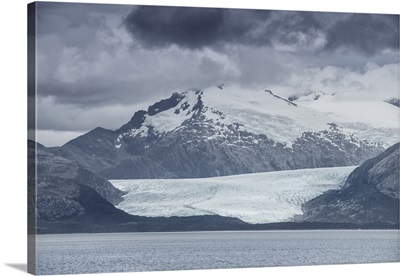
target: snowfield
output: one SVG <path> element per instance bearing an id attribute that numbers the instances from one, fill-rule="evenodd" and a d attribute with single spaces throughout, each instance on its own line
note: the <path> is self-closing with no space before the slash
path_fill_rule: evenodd
<path id="1" fill-rule="evenodd" d="M 309 169 L 273 172 L 195 179 L 146 179 L 124 180 L 109 180 L 114 186 L 126 192 L 124 199 L 117 207 L 131 214 L 153 217 L 187 216 L 213 214 L 238 218 L 249 223 L 264 223 L 292 221 L 295 216 L 302 215 L 301 205 L 331 189 L 339 189 L 344 183 L 347 177 L 356 167 L 350 167 L 344 167 Z"/>
<path id="2" fill-rule="evenodd" d="M 183 122 L 190 119 L 194 112 L 192 108 L 197 104 L 199 95 L 204 106 L 202 111 L 206 122 L 211 123 L 215 129 L 217 133 L 225 133 L 228 125 L 238 124 L 240 129 L 255 134 L 264 134 L 275 142 L 279 142 L 289 147 L 305 132 L 318 132 L 329 128 L 328 124 L 334 123 L 340 126 L 345 134 L 352 135 L 359 140 L 369 140 L 373 143 L 378 143 L 387 148 L 398 141 L 399 108 L 380 99 L 366 99 L 362 92 L 352 93 L 341 93 L 327 94 L 320 92 L 301 97 L 290 103 L 287 99 L 280 97 L 278 91 L 248 89 L 235 85 L 215 86 L 202 90 L 200 94 L 195 89 L 182 92 L 183 98 L 176 107 L 167 110 L 153 115 L 145 115 L 144 124 L 138 129 L 134 129 L 123 135 L 147 137 L 149 129 L 160 134 L 167 132 L 172 132 L 180 128 Z M 206 138 L 210 139 L 217 138 L 218 134 Z"/>

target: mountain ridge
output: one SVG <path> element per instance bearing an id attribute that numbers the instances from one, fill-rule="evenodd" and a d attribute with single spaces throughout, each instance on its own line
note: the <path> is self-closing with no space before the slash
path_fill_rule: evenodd
<path id="1" fill-rule="evenodd" d="M 123 200 L 122 196 L 125 193 L 114 187 L 107 179 L 106 179 L 92 172 L 75 162 L 54 154 L 47 148 L 40 144 L 30 140 L 28 140 L 28 161 L 31 166 L 36 168 L 38 181 L 45 179 L 56 178 L 61 181 L 65 180 L 66 182 L 70 181 L 79 185 L 87 186 L 95 190 L 99 195 L 112 204 L 118 204 Z"/>
<path id="2" fill-rule="evenodd" d="M 299 229 L 303 227 L 394 227 L 399 222 L 393 219 L 394 213 L 383 215 L 379 218 L 374 217 L 378 213 L 367 216 L 360 208 L 355 209 L 366 216 L 347 220 L 338 216 L 329 221 L 324 220 L 327 216 L 322 216 L 324 207 L 332 196 L 344 201 L 372 195 L 378 202 L 389 202 L 380 209 L 384 213 L 399 202 L 393 196 L 399 193 L 392 184 L 394 176 L 383 177 L 381 173 L 385 168 L 390 168 L 394 161 L 373 162 L 373 166 L 360 172 L 373 172 L 374 177 L 369 180 L 377 183 L 373 189 L 368 188 L 357 196 L 357 185 L 350 185 L 351 196 L 340 191 L 331 191 L 311 200 L 304 205 L 304 222 L 252 225 L 235 218 L 209 215 L 184 218 L 153 218 L 133 216 L 115 208 L 95 187 L 84 186 L 83 180 L 104 179 L 151 179 L 200 178 L 299 169 L 361 165 L 368 162 L 383 152 L 390 142 L 398 139 L 396 122 L 389 121 L 398 111 L 398 107 L 382 100 L 373 102 L 365 101 L 343 101 L 343 95 L 317 93 L 303 97 L 287 99 L 269 90 L 255 90 L 223 85 L 203 90 L 188 90 L 180 93 L 175 92 L 170 96 L 134 113 L 128 122 L 115 130 L 98 127 L 68 142 L 61 147 L 47 148 L 38 144 L 39 168 L 38 187 L 45 190 L 37 202 L 41 207 L 39 232 L 145 231 L 200 230 Z M 335 204 L 335 210 L 329 213 L 333 216 L 341 209 Z M 71 169 L 59 171 L 63 166 Z M 52 161 L 42 162 L 44 158 Z M 187 222 L 195 223 L 191 227 Z"/>
<path id="3" fill-rule="evenodd" d="M 164 177 L 193 178 L 305 168 L 357 165 L 383 151 L 385 143 L 380 143 L 381 129 L 376 129 L 370 136 L 373 140 L 361 139 L 357 135 L 366 136 L 366 130 L 349 129 L 356 126 L 357 115 L 345 115 L 356 116 L 347 123 L 335 122 L 332 116 L 309 107 L 309 102 L 298 99 L 290 101 L 268 90 L 245 90 L 223 85 L 223 89 L 216 87 L 205 90 L 188 90 L 181 93 L 175 92 L 168 98 L 160 100 L 144 110 L 136 111 L 130 121 L 114 131 L 102 128 L 97 128 L 68 142 L 61 147 L 53 148 L 53 152 L 78 163 L 92 171 L 104 176 L 131 178 L 155 178 Z M 144 172 L 136 170 L 133 161 L 141 158 L 149 167 L 140 169 Z M 330 100 L 334 96 L 320 93 L 317 102 L 324 103 L 325 98 Z M 386 128 L 389 134 L 395 130 Z"/>
<path id="4" fill-rule="evenodd" d="M 305 221 L 318 222 L 331 222 L 354 223 L 358 224 L 374 222 L 380 222 L 399 223 L 399 198 L 400 154 L 400 143 L 396 143 L 381 154 L 373 158 L 366 161 L 352 172 L 347 179 L 345 184 L 341 189 L 330 191 L 311 200 L 303 205 L 303 218 Z"/>

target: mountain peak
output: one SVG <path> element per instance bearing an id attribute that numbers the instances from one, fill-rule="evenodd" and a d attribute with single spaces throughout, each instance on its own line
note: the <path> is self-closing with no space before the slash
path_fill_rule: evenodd
<path id="1" fill-rule="evenodd" d="M 101 127 L 97 127 L 90 131 L 91 132 L 96 133 L 101 132 L 99 133 L 104 132 L 111 132 L 109 131 L 111 130 L 107 129 Z"/>
<path id="2" fill-rule="evenodd" d="M 164 99 L 148 107 L 147 114 L 151 116 L 169 109 L 175 107 L 181 100 L 185 98 L 185 97 L 184 93 L 180 93 L 174 92 L 170 98 L 166 99 Z"/>

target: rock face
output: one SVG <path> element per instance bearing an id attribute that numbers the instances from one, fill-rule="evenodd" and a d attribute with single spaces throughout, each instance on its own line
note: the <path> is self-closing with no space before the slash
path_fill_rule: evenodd
<path id="1" fill-rule="evenodd" d="M 29 170 L 28 181 L 29 216 L 31 220 L 35 217 L 35 233 L 76 232 L 86 232 L 84 229 L 93 224 L 93 227 L 99 226 L 99 232 L 105 225 L 118 223 L 132 220 L 132 216 L 114 207 L 113 203 L 117 204 L 121 201 L 123 192 L 117 189 L 109 182 L 105 179 L 96 175 L 74 162 L 55 155 L 49 152 L 44 146 L 28 140 L 28 165 L 32 168 L 37 164 L 37 176 L 36 178 L 33 170 Z"/>
<path id="2" fill-rule="evenodd" d="M 355 223 L 360 224 L 382 222 L 395 224 L 399 224 L 399 178 L 400 174 L 399 143 L 397 143 L 375 158 L 369 159 L 351 173 L 342 189 L 328 192 L 306 203 L 303 207 L 304 214 L 303 218 L 305 221 L 320 222 L 349 223 Z"/>
<path id="3" fill-rule="evenodd" d="M 386 102 L 393 105 L 397 107 L 400 107 L 400 99 L 398 98 L 391 98 L 384 101 Z"/>
<path id="4" fill-rule="evenodd" d="M 107 167 L 114 166 L 120 161 L 131 156 L 123 151 L 118 151 L 118 148 L 114 147 L 117 134 L 113 131 L 98 127 L 84 135 L 70 141 L 60 148 L 49 148 L 49 150 L 58 155 L 74 161 L 93 172 L 97 172 Z"/>
<path id="5" fill-rule="evenodd" d="M 154 178 L 167 179 L 176 178 L 175 175 L 169 172 L 162 166 L 146 157 L 135 155 L 122 161 L 118 165 L 99 171 L 99 175 L 100 175 L 108 179 L 143 179 Z"/>
<path id="6" fill-rule="evenodd" d="M 65 180 L 66 185 L 70 185 L 72 190 L 74 185 L 71 184 L 75 183 L 78 185 L 83 185 L 91 188 L 97 192 L 101 197 L 113 204 L 117 204 L 122 201 L 123 192 L 116 188 L 106 179 L 91 172 L 75 162 L 56 155 L 48 151 L 44 146 L 37 144 L 36 159 L 38 182 L 43 181 L 49 184 L 51 179 L 57 179 L 57 184 L 61 181 Z M 34 151 L 34 141 L 28 141 L 28 150 L 31 152 L 30 156 L 31 162 L 35 162 Z M 46 187 L 49 185 L 45 185 L 42 187 Z"/>
<path id="7" fill-rule="evenodd" d="M 79 184 L 72 180 L 58 177 L 49 176 L 47 177 L 41 177 L 37 178 L 37 216 L 38 226 L 40 227 L 42 222 L 49 222 L 60 221 L 73 218 L 88 219 L 92 220 L 98 218 L 106 218 L 111 219 L 117 217 L 129 217 L 126 213 L 116 208 L 109 202 L 102 197 L 95 191 L 91 188 L 87 186 Z"/>
<path id="8" fill-rule="evenodd" d="M 97 128 L 77 138 L 70 141 L 60 148 L 51 148 L 52 152 L 78 163 L 89 170 L 108 178 L 120 179 L 147 178 L 188 178 L 207 177 L 295 169 L 357 165 L 381 152 L 385 149 L 381 144 L 360 138 L 350 133 L 341 126 L 332 122 L 321 124 L 309 108 L 302 107 L 267 90 L 261 94 L 267 111 L 260 110 L 258 102 L 249 102 L 249 112 L 246 107 L 236 112 L 230 105 L 221 107 L 210 99 L 215 91 L 206 95 L 200 90 L 192 90 L 181 93 L 175 93 L 169 98 L 156 103 L 145 110 L 137 111 L 128 123 L 114 131 L 101 128 Z M 303 115 L 308 120 L 315 120 L 320 126 L 319 130 L 309 126 L 299 131 L 298 121 Z M 282 143 L 286 135 L 293 136 L 291 145 Z M 276 117 L 273 112 L 288 113 Z M 215 88 L 223 92 L 228 88 Z"/>

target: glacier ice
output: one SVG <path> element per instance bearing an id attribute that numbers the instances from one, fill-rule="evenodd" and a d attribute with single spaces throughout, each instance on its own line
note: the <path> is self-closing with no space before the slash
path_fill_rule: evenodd
<path id="1" fill-rule="evenodd" d="M 153 217 L 187 216 L 213 214 L 238 218 L 249 223 L 266 223 L 291 221 L 295 215 L 302 215 L 301 207 L 303 203 L 314 198 L 331 189 L 338 189 L 343 185 L 345 180 L 355 167 L 345 167 L 308 169 L 227 176 L 220 177 L 193 179 L 146 179 L 124 180 L 110 180 L 114 186 L 126 192 L 124 199 L 117 207 L 131 214 Z"/>

